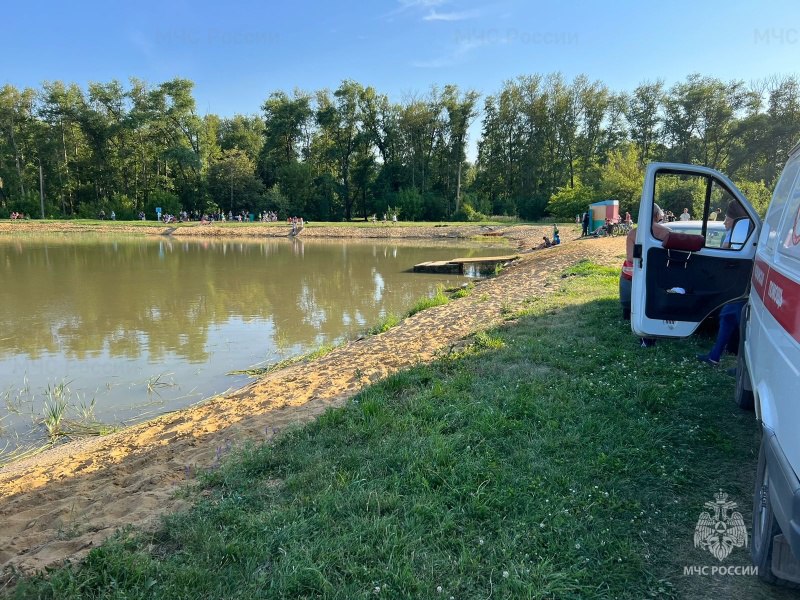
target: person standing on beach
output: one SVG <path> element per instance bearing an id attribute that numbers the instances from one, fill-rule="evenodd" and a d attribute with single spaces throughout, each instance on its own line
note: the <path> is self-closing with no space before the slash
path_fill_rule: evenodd
<path id="1" fill-rule="evenodd" d="M 583 214 L 582 223 L 582 236 L 588 236 L 589 232 L 589 224 L 590 220 L 588 211 Z"/>

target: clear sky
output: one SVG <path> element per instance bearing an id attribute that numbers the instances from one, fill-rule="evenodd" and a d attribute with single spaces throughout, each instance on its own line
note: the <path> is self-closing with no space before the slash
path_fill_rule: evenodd
<path id="1" fill-rule="evenodd" d="M 672 2 L 563 0 L 559 2 L 509 0 L 481 3 L 470 0 L 378 0 L 371 2 L 303 0 L 253 1 L 104 0 L 4 3 L 0 83 L 22 87 L 37 87 L 44 81 L 60 80 L 86 86 L 87 82 L 138 77 L 154 84 L 177 76 L 194 80 L 198 112 L 225 115 L 258 113 L 265 98 L 274 90 L 336 88 L 343 79 L 352 79 L 400 101 L 409 95 L 425 93 L 431 86 L 452 83 L 488 94 L 496 93 L 503 81 L 525 74 L 561 71 L 569 79 L 581 73 L 604 82 L 614 91 L 632 90 L 641 81 L 663 79 L 669 85 L 692 73 L 748 81 L 800 71 L 800 1 L 678 0 Z"/>

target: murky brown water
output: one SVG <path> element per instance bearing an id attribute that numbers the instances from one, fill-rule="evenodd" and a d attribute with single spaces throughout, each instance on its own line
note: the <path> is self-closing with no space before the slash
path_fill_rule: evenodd
<path id="1" fill-rule="evenodd" d="M 105 423 L 123 423 L 179 408 L 246 382 L 246 377 L 226 375 L 229 371 L 267 364 L 355 336 L 389 313 L 400 314 L 439 285 L 459 285 L 465 277 L 409 273 L 410 267 L 418 262 L 498 253 L 497 248 L 401 243 L 306 240 L 228 241 L 177 241 L 168 239 L 47 237 L 0 238 L 0 452 L 6 443 L 14 447 L 37 426 L 46 402 L 54 404 L 57 385 L 66 384 L 65 398 L 75 419 L 94 402 L 94 416 Z"/>

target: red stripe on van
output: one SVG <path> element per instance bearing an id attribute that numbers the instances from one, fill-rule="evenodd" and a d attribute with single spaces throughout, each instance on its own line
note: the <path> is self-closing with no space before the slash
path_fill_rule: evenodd
<path id="1" fill-rule="evenodd" d="M 757 292 L 757 294 L 763 301 L 765 296 L 765 292 L 767 288 L 767 279 L 770 269 L 768 263 L 756 257 L 753 269 L 751 281 L 753 289 Z"/>
<path id="2" fill-rule="evenodd" d="M 767 309 L 779 323 L 796 341 L 800 342 L 800 284 L 784 276 L 773 269 L 768 269 L 763 294 L 759 292 Z"/>

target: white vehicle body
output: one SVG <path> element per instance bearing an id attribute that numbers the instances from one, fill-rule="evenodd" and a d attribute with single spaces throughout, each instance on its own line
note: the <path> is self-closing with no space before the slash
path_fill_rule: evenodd
<path id="1" fill-rule="evenodd" d="M 636 237 L 631 318 L 632 328 L 639 336 L 682 337 L 690 335 L 709 311 L 735 300 L 746 299 L 741 328 L 737 373 L 736 402 L 745 408 L 753 405 L 763 430 L 753 509 L 752 555 L 762 578 L 776 583 L 800 582 L 800 391 L 800 144 L 792 152 L 779 181 L 763 224 L 745 198 L 725 176 L 708 168 L 686 165 L 654 164 L 647 167 L 638 222 L 651 224 L 658 176 L 665 175 L 707 183 L 704 218 L 713 210 L 712 190 L 723 190 L 724 198 L 738 201 L 746 213 L 733 224 L 730 234 L 731 248 L 703 247 L 690 251 L 666 249 L 671 244 L 655 238 L 651 227 L 640 227 Z"/>

